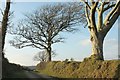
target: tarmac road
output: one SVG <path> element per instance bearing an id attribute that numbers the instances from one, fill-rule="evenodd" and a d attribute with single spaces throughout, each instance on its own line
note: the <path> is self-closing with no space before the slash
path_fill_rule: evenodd
<path id="1" fill-rule="evenodd" d="M 43 74 L 39 74 L 35 72 L 31 71 L 25 71 L 26 76 L 31 80 L 59 80 L 57 78 L 51 77 Z"/>

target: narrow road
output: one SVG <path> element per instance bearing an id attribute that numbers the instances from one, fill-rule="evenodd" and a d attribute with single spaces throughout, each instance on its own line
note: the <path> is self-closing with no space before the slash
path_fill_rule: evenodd
<path id="1" fill-rule="evenodd" d="M 55 78 L 45 75 L 36 73 L 36 72 L 29 71 L 25 71 L 26 76 L 30 79 L 33 80 L 33 79 L 38 80 L 57 80 L 59 79 Z"/>

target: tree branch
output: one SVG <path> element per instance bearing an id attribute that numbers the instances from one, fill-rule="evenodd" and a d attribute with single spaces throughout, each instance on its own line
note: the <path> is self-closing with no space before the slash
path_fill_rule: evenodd
<path id="1" fill-rule="evenodd" d="M 113 5 L 108 5 L 107 7 L 103 9 L 103 13 L 104 12 L 109 9 L 115 6 L 115 4 L 111 4 Z"/>
<path id="2" fill-rule="evenodd" d="M 104 13 L 103 9 L 104 11 L 104 6 L 110 2 L 100 1 L 101 5 L 100 4 L 99 12 L 97 9 L 98 13 L 98 23 L 97 28 L 98 32 L 102 30 L 103 20 L 103 11 Z"/>
<path id="3" fill-rule="evenodd" d="M 63 42 L 65 41 L 61 41 L 65 38 L 60 38 L 62 37 L 55 39 L 51 42 L 54 43 Z"/>
<path id="4" fill-rule="evenodd" d="M 92 7 L 90 11 L 90 15 L 91 27 L 90 25 L 91 29 L 93 29 L 96 35 L 97 35 L 97 29 L 95 17 L 96 7 L 97 9 L 98 2 L 95 2 L 93 6 L 92 4 Z"/>
<path id="5" fill-rule="evenodd" d="M 101 5 L 99 10 L 98 13 L 98 23 L 97 28 L 98 32 L 102 30 L 103 18 L 103 9 L 105 4 L 106 3 L 101 1 Z"/>
<path id="6" fill-rule="evenodd" d="M 44 47 L 45 48 L 41 48 L 39 45 L 39 47 L 35 44 L 33 44 L 33 46 L 39 49 L 47 49 Z"/>
<path id="7" fill-rule="evenodd" d="M 94 0 L 90 0 L 92 4 L 93 6 L 94 4 Z"/>
<path id="8" fill-rule="evenodd" d="M 46 46 L 40 43 L 33 41 L 35 40 L 31 38 L 29 39 L 31 42 L 32 43 L 35 45 L 36 44 L 41 46 L 45 48 L 48 48 Z"/>
<path id="9" fill-rule="evenodd" d="M 105 24 L 103 28 L 104 28 L 103 31 L 105 37 L 108 32 L 112 27 L 115 22 L 118 18 L 120 14 L 120 2 L 119 5 L 117 3 L 118 6 L 115 11 L 116 12 L 112 12 L 114 13 L 110 16 L 111 18 L 110 20 L 109 18 L 109 23 L 105 22 L 107 23 L 103 23 Z M 115 9 L 115 8 L 114 7 L 114 9 Z M 113 11 L 113 10 L 112 9 L 112 11 Z M 110 13 L 111 13 L 111 12 L 110 11 Z"/>
<path id="10" fill-rule="evenodd" d="M 90 20 L 88 11 L 88 7 L 86 5 L 85 8 L 85 12 L 88 24 L 89 27 L 90 25 Z"/>
<path id="11" fill-rule="evenodd" d="M 120 0 L 116 3 L 115 7 L 110 11 L 110 12 L 105 19 L 104 24 L 104 25 L 108 24 L 106 23 L 109 22 L 111 16 L 119 6 L 120 4 Z"/>
<path id="12" fill-rule="evenodd" d="M 91 9 L 91 8 L 88 3 L 89 2 L 84 1 L 86 0 L 82 0 L 80 1 L 84 2 L 86 6 L 90 9 Z"/>

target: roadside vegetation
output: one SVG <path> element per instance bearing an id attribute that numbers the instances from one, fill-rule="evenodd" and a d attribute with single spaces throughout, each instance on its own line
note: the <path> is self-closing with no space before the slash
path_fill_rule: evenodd
<path id="1" fill-rule="evenodd" d="M 69 61 L 65 62 L 67 61 L 61 61 L 63 62 L 59 61 L 46 62 L 42 62 L 40 63 L 36 66 L 36 70 L 38 73 L 47 74 L 47 75 L 61 78 L 119 78 L 120 76 L 119 72 L 120 70 L 120 61 L 118 60 L 105 60 L 107 61 L 96 60 L 84 59 L 84 61 L 83 62 Z"/>

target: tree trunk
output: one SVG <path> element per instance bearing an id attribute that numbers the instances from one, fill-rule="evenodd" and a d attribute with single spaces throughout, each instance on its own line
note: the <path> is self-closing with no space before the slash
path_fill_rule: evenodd
<path id="1" fill-rule="evenodd" d="M 102 5 L 98 6 L 99 1 L 97 2 L 92 2 L 92 0 L 91 1 L 92 4 L 90 6 L 89 3 L 84 1 L 84 2 L 86 5 L 85 9 L 85 13 L 88 25 L 88 28 L 90 32 L 92 47 L 92 54 L 90 58 L 91 60 L 91 58 L 99 60 L 104 60 L 103 55 L 103 45 L 104 39 L 107 34 L 112 27 L 115 22 L 118 18 L 120 14 L 120 0 L 118 0 L 118 2 L 114 6 L 114 8 L 112 4 L 110 8 L 110 3 L 109 5 L 108 3 L 109 7 L 108 5 L 107 10 L 104 10 L 107 8 L 104 8 L 107 4 L 106 4 L 102 2 Z M 103 20 L 103 13 L 108 10 L 109 9 L 111 8 L 113 9 L 107 14 L 107 16 L 105 18 L 104 22 Z M 99 20 L 96 20 L 96 10 L 98 14 L 97 13 L 98 19 Z"/>
<path id="2" fill-rule="evenodd" d="M 6 5 L 6 7 L 4 11 L 2 22 L 2 50 L 3 51 L 5 42 L 5 38 L 8 24 L 8 20 L 10 7 L 10 0 L 7 0 Z M 4 53 L 2 52 L 2 56 L 4 59 Z"/>
<path id="3" fill-rule="evenodd" d="M 104 60 L 103 53 L 103 45 L 104 37 L 103 39 L 102 35 L 99 34 L 97 37 L 93 36 L 91 36 L 92 49 L 92 53 L 91 57 L 92 57 L 97 60 Z"/>
<path id="4" fill-rule="evenodd" d="M 51 50 L 52 52 L 51 47 L 50 45 L 47 50 L 48 58 L 47 60 L 48 62 L 51 61 Z"/>

